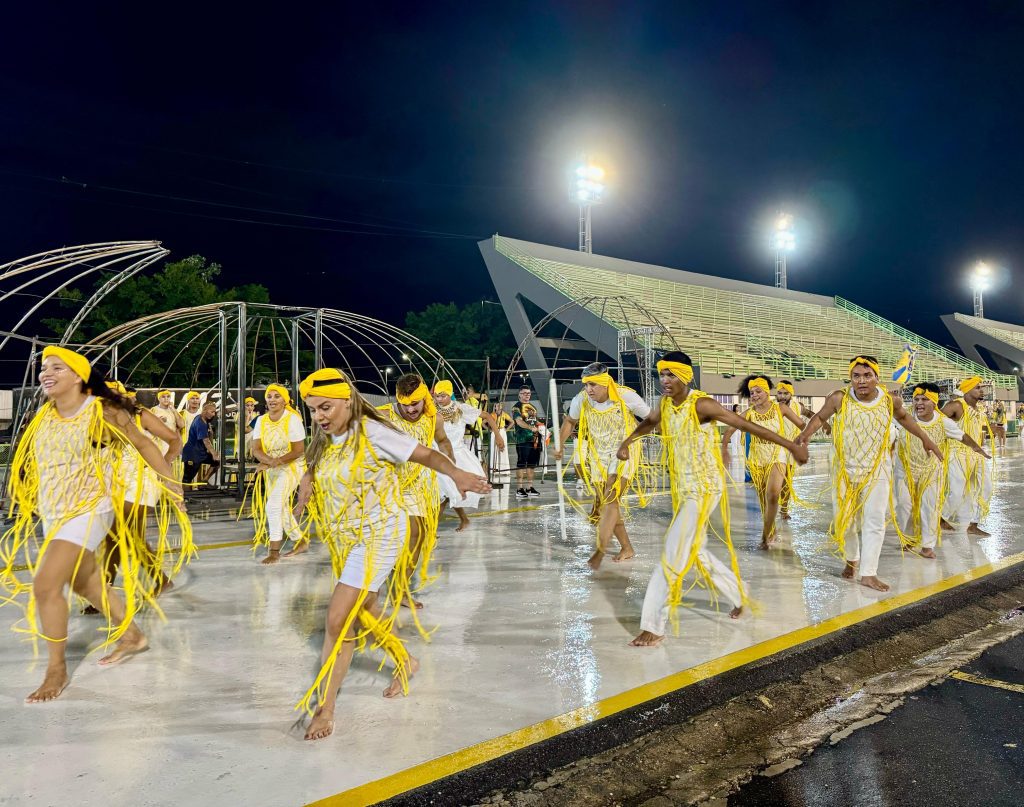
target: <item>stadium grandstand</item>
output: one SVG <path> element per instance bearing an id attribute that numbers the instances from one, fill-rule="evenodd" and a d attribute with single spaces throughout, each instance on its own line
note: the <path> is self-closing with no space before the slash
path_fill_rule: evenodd
<path id="1" fill-rule="evenodd" d="M 1020 377 L 1021 370 L 1024 366 L 1024 326 L 996 321 L 984 318 L 955 313 L 942 316 L 942 320 L 965 356 L 998 372 L 1011 373 Z"/>
<path id="2" fill-rule="evenodd" d="M 663 327 L 699 366 L 701 389 L 718 395 L 735 393 L 736 378 L 754 372 L 797 381 L 800 395 L 821 397 L 847 377 L 849 359 L 860 351 L 876 355 L 885 371 L 892 371 L 908 343 L 918 347 L 913 381 L 953 381 L 980 374 L 997 399 L 1018 400 L 1017 378 L 951 351 L 842 298 L 822 296 L 543 245 L 496 235 L 478 244 L 517 341 L 524 345 L 523 358 L 534 377 L 545 374 L 552 348 L 566 346 L 533 333 L 536 316 L 531 317 L 531 306 L 546 315 L 573 301 L 593 309 L 589 318 L 572 320 L 573 343 L 616 360 L 616 334 L 637 324 L 624 322 L 616 305 L 597 310 L 589 301 L 601 297 L 628 297 L 653 315 Z M 654 335 L 654 349 L 667 350 L 669 339 Z M 1017 329 L 1022 351 L 1024 361 L 1024 329 Z"/>

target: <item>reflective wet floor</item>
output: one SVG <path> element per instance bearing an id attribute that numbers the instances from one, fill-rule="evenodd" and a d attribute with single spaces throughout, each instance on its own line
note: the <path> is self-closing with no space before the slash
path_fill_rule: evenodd
<path id="1" fill-rule="evenodd" d="M 829 509 L 799 509 L 781 528 L 781 547 L 768 553 L 758 551 L 760 519 L 755 496 L 741 484 L 731 494 L 733 537 L 757 608 L 735 621 L 713 607 L 702 590 L 692 592 L 680 617 L 680 632 L 655 649 L 628 647 L 638 628 L 642 600 L 670 512 L 670 496 L 660 495 L 628 521 L 638 558 L 591 573 L 585 563 L 593 548 L 593 530 L 584 518 L 572 513 L 562 540 L 553 482 L 540 483 L 541 499 L 518 502 L 506 487 L 480 508 L 510 512 L 473 518 L 469 530 L 456 534 L 454 520 L 443 521 L 439 545 L 440 578 L 424 596 L 423 622 L 438 629 L 427 644 L 408 627 L 403 632 L 423 666 L 408 698 L 391 701 L 380 697 L 389 679 L 375 655 L 358 656 L 340 695 L 335 736 L 314 744 L 303 742 L 293 708 L 316 672 L 326 603 L 333 585 L 327 553 L 321 549 L 271 567 L 262 567 L 244 546 L 204 550 L 162 602 L 168 621 L 143 617 L 153 649 L 118 668 L 102 669 L 96 665 L 97 618 L 73 617 L 69 647 L 74 681 L 57 703 L 25 706 L 22 699 L 41 681 L 44 659 L 33 661 L 31 647 L 6 630 L 17 615 L 13 607 L 0 608 L 0 748 L 6 761 L 0 802 L 90 805 L 212 803 L 259 805 L 303 804 L 341 792 L 598 701 L 774 637 L 1024 551 L 1023 452 L 1016 444 L 999 460 L 997 490 L 989 520 L 992 538 L 970 539 L 962 532 L 945 535 L 936 561 L 900 553 L 894 534 L 887 540 L 879 575 L 894 586 L 889 596 L 840 579 L 841 562 L 824 545 Z M 246 523 L 213 519 L 196 522 L 201 541 L 212 544 L 248 538 Z M 817 447 L 797 483 L 801 497 L 813 499 L 826 482 L 825 449 Z"/>

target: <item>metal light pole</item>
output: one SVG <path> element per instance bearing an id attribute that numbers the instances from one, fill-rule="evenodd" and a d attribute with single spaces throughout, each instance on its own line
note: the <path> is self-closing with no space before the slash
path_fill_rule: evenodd
<path id="1" fill-rule="evenodd" d="M 784 213 L 779 213 L 772 236 L 772 245 L 775 251 L 775 287 L 783 289 L 787 289 L 787 271 L 786 254 L 795 248 L 795 239 L 792 229 L 792 217 Z"/>
<path id="2" fill-rule="evenodd" d="M 605 187 L 603 181 L 605 174 L 604 168 L 592 163 L 583 155 L 574 172 L 574 181 L 570 189 L 570 198 L 579 204 L 579 238 L 578 245 L 579 251 L 588 254 L 592 253 L 592 237 L 591 232 L 592 206 L 601 203 Z"/>
<path id="3" fill-rule="evenodd" d="M 971 285 L 974 295 L 974 316 L 977 318 L 984 318 L 983 297 L 983 292 L 987 290 L 990 286 L 991 280 L 991 268 L 984 261 L 980 261 L 974 265 L 971 280 Z"/>

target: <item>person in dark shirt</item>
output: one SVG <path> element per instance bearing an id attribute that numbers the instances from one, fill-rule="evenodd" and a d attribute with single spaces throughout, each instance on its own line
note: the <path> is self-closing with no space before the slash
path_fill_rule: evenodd
<path id="1" fill-rule="evenodd" d="M 516 498 L 523 499 L 540 495 L 533 485 L 535 469 L 539 461 L 541 450 L 542 430 L 538 420 L 538 412 L 535 406 L 531 403 L 532 391 L 528 386 L 523 386 L 519 391 L 517 403 L 513 406 L 511 415 L 513 422 L 509 440 L 516 445 L 517 455 L 516 475 L 517 485 Z"/>

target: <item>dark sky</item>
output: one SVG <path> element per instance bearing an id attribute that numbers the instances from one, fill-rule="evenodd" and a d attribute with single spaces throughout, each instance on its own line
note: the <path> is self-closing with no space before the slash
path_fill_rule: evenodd
<path id="1" fill-rule="evenodd" d="M 401 322 L 406 311 L 437 301 L 470 302 L 493 293 L 474 241 L 495 232 L 574 248 L 576 211 L 567 199 L 568 169 L 580 148 L 601 157 L 612 171 L 607 203 L 594 213 L 595 252 L 771 284 L 765 217 L 783 206 L 797 214 L 799 246 L 790 263 L 790 287 L 845 297 L 948 344 L 937 314 L 971 308 L 963 269 L 980 256 L 1006 268 L 1003 287 L 985 300 L 991 318 L 1022 322 L 1024 309 L 1010 289 L 1024 262 L 1022 167 L 1018 142 L 1024 127 L 1024 4 L 1008 1 L 946 3 L 408 3 L 370 11 L 360 3 L 314 13 L 305 5 L 138 4 L 110 9 L 99 3 L 49 10 L 8 9 L 3 33 L 0 184 L 4 260 L 65 244 L 124 239 L 160 238 L 177 258 L 197 253 L 224 264 L 224 282 L 263 281 L 277 302 L 338 307 Z"/>

